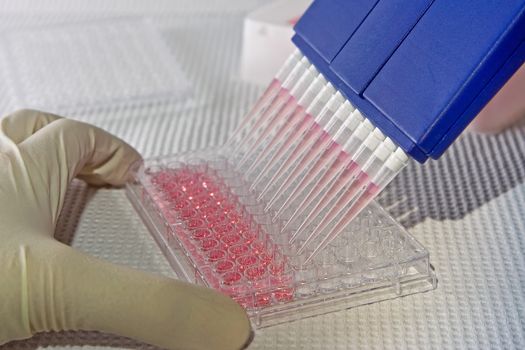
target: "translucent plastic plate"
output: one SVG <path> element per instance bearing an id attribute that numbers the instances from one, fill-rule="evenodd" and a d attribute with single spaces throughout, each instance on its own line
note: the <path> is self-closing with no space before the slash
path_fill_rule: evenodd
<path id="1" fill-rule="evenodd" d="M 191 87 L 175 59 L 152 24 L 146 19 L 123 19 L 121 20 L 104 20 L 71 24 L 56 25 L 8 32 L 0 36 L 0 54 L 2 74 L 13 88 L 13 95 L 17 105 L 36 108 L 56 109 L 130 102 L 139 99 L 156 99 L 160 98 L 185 99 L 191 96 Z"/>
<path id="2" fill-rule="evenodd" d="M 128 196 L 180 279 L 220 290 L 244 306 L 256 327 L 263 327 L 360 305 L 433 289 L 436 285 L 436 278 L 429 262 L 429 253 L 375 202 L 368 206 L 344 232 L 308 264 L 303 263 L 308 251 L 297 255 L 297 243 L 289 243 L 290 232 L 280 232 L 280 222 L 273 223 L 263 209 L 265 203 L 257 203 L 243 182 L 241 174 L 233 174 L 216 151 L 203 151 L 147 160 L 127 189 Z"/>

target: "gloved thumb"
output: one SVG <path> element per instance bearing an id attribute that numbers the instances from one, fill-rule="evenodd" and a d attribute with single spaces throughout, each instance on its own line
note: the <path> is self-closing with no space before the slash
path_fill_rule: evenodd
<path id="1" fill-rule="evenodd" d="M 128 337 L 168 349 L 242 349 L 250 339 L 251 331 L 249 321 L 243 309 L 229 297 L 209 289 L 158 276 L 151 275 L 128 268 L 114 265 L 91 257 L 53 240 L 51 248 L 53 253 L 48 252 L 38 257 L 39 251 L 27 252 L 30 321 L 36 331 L 59 330 L 96 330 Z"/>

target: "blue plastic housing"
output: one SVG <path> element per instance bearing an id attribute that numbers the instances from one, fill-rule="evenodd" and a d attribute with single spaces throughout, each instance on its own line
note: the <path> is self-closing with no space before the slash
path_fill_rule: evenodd
<path id="1" fill-rule="evenodd" d="M 486 104 L 525 61 L 525 0 L 315 0 L 295 27 L 294 43 L 326 77 L 336 87 L 379 128 L 415 159 L 423 163 L 429 157 L 438 159 Z"/>

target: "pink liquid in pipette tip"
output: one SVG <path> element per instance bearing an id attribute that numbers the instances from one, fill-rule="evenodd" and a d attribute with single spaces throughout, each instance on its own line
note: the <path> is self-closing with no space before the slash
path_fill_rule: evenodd
<path id="1" fill-rule="evenodd" d="M 291 134 L 284 140 L 284 142 L 278 149 L 271 157 L 267 163 L 263 168 L 260 173 L 254 181 L 251 187 L 251 190 L 255 189 L 262 179 L 266 176 L 268 171 L 274 167 L 282 158 L 293 146 L 304 133 L 314 125 L 315 119 L 309 114 L 305 114 L 303 121 L 298 128 L 293 130 Z"/>
<path id="2" fill-rule="evenodd" d="M 295 129 L 297 125 L 303 118 L 305 114 L 304 107 L 298 106 L 290 117 L 283 126 L 278 129 L 276 134 L 270 138 L 271 139 L 260 154 L 256 158 L 245 173 L 250 174 L 254 170 L 255 170 L 260 163 L 267 155 L 273 151 L 274 147 L 276 147 L 286 136 L 288 134 Z"/>
<path id="3" fill-rule="evenodd" d="M 279 109 L 278 113 L 274 114 L 275 115 L 269 117 L 266 125 L 260 134 L 254 133 L 254 141 L 250 143 L 249 149 L 241 160 L 237 168 L 239 169 L 246 161 L 250 159 L 252 155 L 258 148 L 272 131 L 282 126 L 282 122 L 285 124 L 288 118 L 298 106 L 297 102 L 295 97 L 291 96 L 282 108 Z"/>
<path id="4" fill-rule="evenodd" d="M 259 116 L 253 125 L 250 125 L 245 134 L 240 141 L 235 143 L 235 150 L 238 151 L 242 150 L 244 147 L 252 141 L 256 134 L 259 129 L 264 125 L 273 119 L 289 100 L 292 97 L 287 89 L 281 89 L 278 94 L 276 98 L 272 101 L 271 105 Z"/>
<path id="5" fill-rule="evenodd" d="M 342 214 L 340 219 L 336 223 L 317 247 L 313 250 L 311 254 L 306 261 L 307 263 L 328 245 L 328 244 L 344 231 L 348 224 L 371 202 L 377 195 L 380 191 L 380 187 L 375 184 L 370 182 L 362 194 L 358 198 L 353 205 L 348 208 L 345 213 Z"/>
<path id="6" fill-rule="evenodd" d="M 282 194 L 285 193 L 288 188 L 307 167 L 324 152 L 328 149 L 331 152 L 339 152 L 340 148 L 335 142 L 334 144 L 334 149 L 330 150 L 331 137 L 328 133 L 324 132 L 318 141 L 317 141 L 312 148 L 303 150 L 303 151 L 297 162 L 295 162 L 290 174 L 286 176 L 285 180 L 269 201 L 267 208 L 272 207 Z"/>
<path id="7" fill-rule="evenodd" d="M 293 299 L 294 290 L 292 286 L 294 280 L 285 278 L 284 260 L 274 244 L 269 244 L 270 236 L 257 225 L 251 223 L 251 217 L 236 203 L 233 195 L 229 194 L 227 189 L 219 187 L 220 182 L 209 174 L 187 167 L 179 169 L 162 169 L 152 174 L 153 194 L 162 213 L 166 217 L 175 215 L 183 226 L 179 224 L 175 226 L 177 236 L 184 249 L 210 286 L 218 289 L 232 297 L 245 307 L 270 305 L 275 302 Z M 272 280 L 266 277 L 272 275 Z M 264 294 L 258 291 L 264 289 Z M 206 196 L 210 199 L 203 201 Z"/>
<path id="8" fill-rule="evenodd" d="M 289 170 L 299 158 L 305 154 L 310 148 L 316 148 L 321 146 L 324 142 L 328 143 L 330 140 L 329 136 L 318 124 L 314 124 L 310 130 L 306 135 L 292 151 L 270 179 L 257 199 L 260 200 L 264 197 L 273 184 L 275 184 L 277 179 Z"/>
<path id="9" fill-rule="evenodd" d="M 303 252 L 307 245 L 311 242 L 322 232 L 323 232 L 336 217 L 340 216 L 344 210 L 356 197 L 360 190 L 370 182 L 369 176 L 364 172 L 360 172 L 359 174 L 349 187 L 345 191 L 335 204 L 323 218 L 320 223 L 316 226 L 312 232 L 303 244 L 299 250 L 300 253 Z"/>
<path id="10" fill-rule="evenodd" d="M 247 114 L 232 134 L 230 138 L 229 144 L 234 142 L 240 132 L 242 132 L 246 127 L 252 123 L 255 118 L 265 111 L 275 98 L 278 94 L 282 87 L 281 82 L 277 79 L 273 79 L 269 86 L 263 94 L 257 101 L 251 110 Z"/>

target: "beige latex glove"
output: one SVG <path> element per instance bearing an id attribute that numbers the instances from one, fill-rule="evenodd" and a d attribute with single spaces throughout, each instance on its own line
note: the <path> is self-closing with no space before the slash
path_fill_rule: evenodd
<path id="1" fill-rule="evenodd" d="M 129 337 L 169 349 L 241 349 L 249 340 L 251 334 L 249 322 L 243 309 L 229 298 L 211 290 L 121 267 L 96 259 L 58 242 L 52 238 L 68 185 L 75 176 L 95 185 L 121 185 L 126 181 L 130 165 L 141 157 L 122 141 L 93 126 L 36 111 L 24 110 L 0 120 L 0 344 L 13 340 L 27 338 L 40 331 L 79 330 L 96 330 Z"/>

